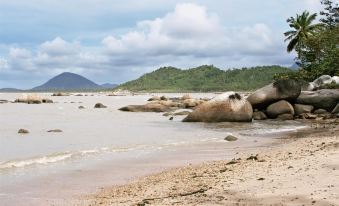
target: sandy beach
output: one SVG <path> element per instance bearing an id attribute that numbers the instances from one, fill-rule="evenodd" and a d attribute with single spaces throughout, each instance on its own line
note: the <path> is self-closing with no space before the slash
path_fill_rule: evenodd
<path id="1" fill-rule="evenodd" d="M 266 148 L 259 148 L 254 152 L 240 152 L 231 160 L 209 162 L 198 165 L 193 165 L 172 169 L 153 175 L 136 179 L 128 184 L 121 186 L 115 186 L 103 188 L 97 193 L 83 198 L 83 205 L 136 205 L 140 206 L 145 205 L 339 205 L 339 185 L 338 181 L 339 175 L 339 124 L 338 120 L 310 122 L 311 128 L 280 139 L 279 143 Z"/>

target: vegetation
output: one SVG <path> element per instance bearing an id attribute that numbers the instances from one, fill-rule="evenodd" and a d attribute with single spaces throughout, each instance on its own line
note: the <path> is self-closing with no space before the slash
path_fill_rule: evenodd
<path id="1" fill-rule="evenodd" d="M 118 87 L 118 89 L 127 89 L 133 91 L 163 91 L 170 92 L 199 91 L 203 92 L 212 91 L 228 91 L 232 90 L 241 91 L 247 91 L 256 89 L 268 84 L 271 83 L 275 74 L 291 71 L 290 69 L 278 66 L 266 66 L 260 67 L 225 70 L 220 70 L 212 65 L 210 66 L 205 65 L 200 67 L 183 70 L 172 67 L 164 67 L 142 76 L 138 79 L 123 84 Z"/>
<path id="2" fill-rule="evenodd" d="M 321 2 L 324 6 L 324 10 L 318 13 L 322 16 L 319 23 L 313 24 L 313 23 L 316 18 L 317 14 L 310 14 L 306 11 L 302 14 L 297 16 L 296 18 L 290 17 L 287 21 L 293 30 L 286 32 L 285 34 L 289 43 L 287 47 L 287 51 L 295 50 L 297 54 L 296 62 L 300 67 L 299 72 L 289 72 L 281 74 L 278 74 L 274 77 L 278 79 L 285 78 L 291 78 L 306 81 L 312 81 L 320 76 L 325 74 L 333 76 L 339 74 L 339 11 L 338 4 L 335 5 L 331 0 L 322 0 Z"/>

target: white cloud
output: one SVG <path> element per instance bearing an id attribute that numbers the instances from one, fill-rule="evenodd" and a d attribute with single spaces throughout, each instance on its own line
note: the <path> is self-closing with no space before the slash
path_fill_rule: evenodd
<path id="1" fill-rule="evenodd" d="M 274 49 L 276 43 L 282 39 L 273 37 L 272 32 L 268 26 L 262 23 L 257 24 L 248 27 L 228 29 L 223 27 L 220 23 L 217 15 L 208 13 L 205 7 L 196 4 L 187 3 L 183 4 L 178 4 L 173 12 L 169 13 L 164 17 L 153 20 L 139 22 L 135 31 L 130 32 L 123 35 L 118 38 L 113 36 L 106 37 L 102 42 L 111 53 L 116 54 L 130 53 L 155 56 L 158 55 L 170 55 L 179 56 L 183 55 L 200 56 L 218 56 L 229 55 L 233 53 L 253 53 L 266 51 Z"/>
<path id="2" fill-rule="evenodd" d="M 109 74 L 118 78 L 125 80 L 160 66 L 170 65 L 187 68 L 204 64 L 214 64 L 221 67 L 232 67 L 249 66 L 259 64 L 277 64 L 288 58 L 285 52 L 282 35 L 276 35 L 268 25 L 260 22 L 252 25 L 229 27 L 223 26 L 217 14 L 209 12 L 206 7 L 191 3 L 182 3 L 176 5 L 175 9 L 162 17 L 138 22 L 133 28 L 119 36 L 115 35 L 109 35 L 102 39 L 100 46 L 85 46 L 77 41 L 67 41 L 60 37 L 45 42 L 31 50 L 15 47 L 10 49 L 8 57 L 0 60 L 0 71 L 5 68 L 19 71 L 53 75 L 60 72 L 68 71 L 86 74 L 91 73 L 102 74 Z"/>

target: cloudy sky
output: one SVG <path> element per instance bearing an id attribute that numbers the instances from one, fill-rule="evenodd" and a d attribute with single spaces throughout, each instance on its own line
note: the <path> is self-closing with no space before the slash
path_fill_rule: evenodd
<path id="1" fill-rule="evenodd" d="M 212 64 L 223 69 L 238 67 L 276 64 L 288 66 L 292 64 L 294 55 L 286 53 L 283 32 L 289 29 L 286 23 L 287 18 L 301 12 L 306 9 L 317 13 L 321 9 L 320 0 L 199 0 L 194 1 L 166 0 L 33 0 L 26 1 L 17 0 L 0 0 L 0 87 L 28 88 L 39 85 L 51 77 L 65 71 L 74 72 L 85 76 L 99 83 L 119 83 L 136 78 L 146 72 L 152 71 L 162 66 L 174 66 L 182 68 L 188 68 L 206 64 Z"/>

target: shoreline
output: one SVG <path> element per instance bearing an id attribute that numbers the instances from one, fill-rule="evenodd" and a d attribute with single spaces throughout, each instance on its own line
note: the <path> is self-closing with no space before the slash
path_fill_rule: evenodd
<path id="1" fill-rule="evenodd" d="M 339 195 L 336 191 L 339 186 L 336 180 L 339 176 L 339 165 L 336 161 L 339 156 L 339 121 L 325 121 L 317 125 L 311 123 L 313 127 L 293 133 L 286 138 L 280 138 L 279 142 L 271 147 L 259 148 L 254 152 L 239 152 L 232 161 L 221 160 L 217 161 L 208 161 L 201 164 L 174 168 L 158 173 L 137 178 L 126 184 L 101 188 L 97 193 L 83 196 L 77 205 L 89 205 L 93 206 L 100 205 L 304 205 L 339 205 Z"/>

